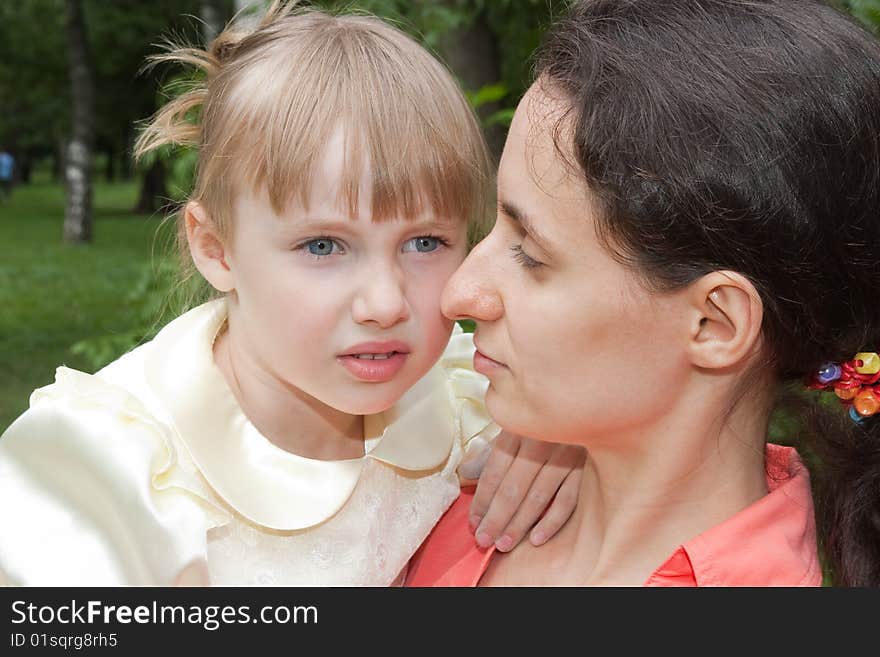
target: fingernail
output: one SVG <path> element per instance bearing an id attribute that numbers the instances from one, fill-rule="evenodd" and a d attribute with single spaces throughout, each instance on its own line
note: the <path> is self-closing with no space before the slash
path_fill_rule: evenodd
<path id="1" fill-rule="evenodd" d="M 514 541 L 509 535 L 504 535 L 495 542 L 495 544 L 497 549 L 503 552 L 506 552 L 512 549 Z"/>
<path id="2" fill-rule="evenodd" d="M 544 532 L 536 530 L 530 536 L 531 543 L 536 546 L 542 545 L 546 540 L 546 536 Z"/>
<path id="3" fill-rule="evenodd" d="M 477 532 L 475 538 L 478 545 L 482 548 L 486 548 L 490 547 L 493 543 L 492 539 L 487 533 L 483 532 Z"/>
<path id="4" fill-rule="evenodd" d="M 474 533 L 482 520 L 482 516 L 476 514 L 469 516 L 469 525 L 472 533 Z"/>

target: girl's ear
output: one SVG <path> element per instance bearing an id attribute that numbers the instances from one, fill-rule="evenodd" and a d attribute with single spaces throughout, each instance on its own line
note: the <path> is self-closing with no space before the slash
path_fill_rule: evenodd
<path id="1" fill-rule="evenodd" d="M 759 350 L 763 315 L 763 305 L 757 292 L 749 280 L 740 274 L 730 271 L 716 271 L 702 277 L 690 286 L 687 292 L 688 307 L 691 318 L 691 332 L 688 349 L 691 362 L 698 367 L 716 370 L 740 366 Z"/>
<path id="2" fill-rule="evenodd" d="M 234 289 L 233 275 L 226 258 L 226 248 L 217 231 L 214 223 L 200 204 L 191 200 L 184 209 L 184 216 L 187 240 L 193 261 L 197 269 L 214 288 L 221 292 L 228 292 Z"/>

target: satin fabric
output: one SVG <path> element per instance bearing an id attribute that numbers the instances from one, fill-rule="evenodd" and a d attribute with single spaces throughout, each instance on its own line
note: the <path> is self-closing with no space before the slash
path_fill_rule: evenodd
<path id="1" fill-rule="evenodd" d="M 261 435 L 245 416 L 213 361 L 213 342 L 226 321 L 226 305 L 223 299 L 207 303 L 170 322 L 152 341 L 128 353 L 93 376 L 60 366 L 54 383 L 33 392 L 30 408 L 0 437 L 0 570 L 15 584 L 170 584 L 186 567 L 206 561 L 206 532 L 229 522 L 231 513 L 266 531 L 305 531 L 331 519 L 348 501 L 368 460 L 384 464 L 410 477 L 427 476 L 445 465 L 456 442 L 464 448 L 487 443 L 498 433 L 482 403 L 488 381 L 472 370 L 473 340 L 457 326 L 442 359 L 390 411 L 365 418 L 365 457 L 334 462 L 309 459 L 281 450 Z"/>
<path id="2" fill-rule="evenodd" d="M 815 519 L 808 473 L 794 448 L 767 444 L 765 457 L 768 494 L 722 523 L 682 544 L 644 581 L 644 586 L 687 587 L 706 586 L 745 587 L 774 586 L 821 586 L 822 574 L 817 550 Z M 470 489 L 463 492 L 437 525 L 412 561 L 405 585 L 417 587 L 476 587 L 495 554 L 494 547 L 483 549 L 476 545 L 468 526 L 469 507 L 475 490 Z"/>

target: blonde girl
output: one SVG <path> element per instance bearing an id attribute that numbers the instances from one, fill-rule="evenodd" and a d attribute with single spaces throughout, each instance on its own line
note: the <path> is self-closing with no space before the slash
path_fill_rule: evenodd
<path id="1" fill-rule="evenodd" d="M 302 11 L 276 3 L 255 27 L 231 24 L 206 51 L 183 47 L 160 59 L 196 65 L 205 81 L 161 109 L 136 146 L 140 155 L 168 143 L 196 145 L 200 155 L 195 191 L 181 213 L 180 234 L 185 256 L 219 296 L 172 321 L 153 339 L 92 375 L 60 367 L 53 384 L 34 391 L 30 407 L 0 440 L 0 569 L 10 582 L 24 584 L 227 584 L 389 585 L 398 580 L 412 554 L 459 492 L 458 467 L 467 448 L 485 444 L 499 432 L 482 405 L 487 380 L 472 370 L 473 342 L 440 313 L 440 291 L 467 251 L 468 229 L 486 217 L 490 168 L 478 123 L 450 74 L 413 40 L 377 19 Z M 570 469 L 555 456 L 547 466 L 554 489 Z"/>

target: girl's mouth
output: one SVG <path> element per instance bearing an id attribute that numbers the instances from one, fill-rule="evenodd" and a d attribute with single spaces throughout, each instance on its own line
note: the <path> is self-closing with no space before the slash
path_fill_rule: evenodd
<path id="1" fill-rule="evenodd" d="M 392 351 L 387 353 L 375 353 L 355 354 L 351 354 L 352 357 L 364 360 L 386 360 L 399 352 Z"/>
<path id="2" fill-rule="evenodd" d="M 361 381 L 372 383 L 380 383 L 392 380 L 405 364 L 408 354 L 395 351 L 390 352 L 352 354 L 339 356 L 338 360 L 352 376 Z"/>

